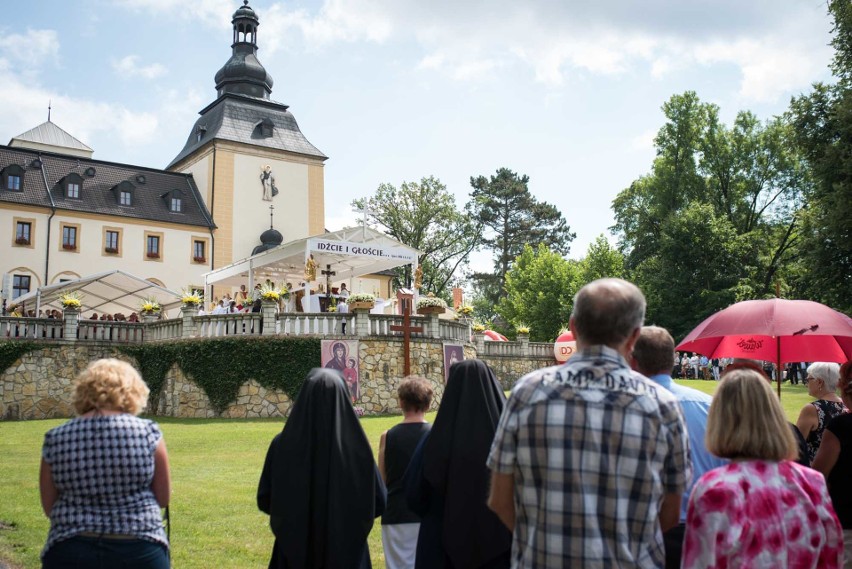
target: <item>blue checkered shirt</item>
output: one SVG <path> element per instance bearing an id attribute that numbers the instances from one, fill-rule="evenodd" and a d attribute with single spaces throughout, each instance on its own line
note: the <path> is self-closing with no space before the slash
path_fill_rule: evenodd
<path id="1" fill-rule="evenodd" d="M 617 351 L 604 346 L 593 346 L 574 355 L 566 364 L 532 372 L 518 381 L 503 412 L 487 464 L 495 472 L 514 475 L 515 523 L 511 567 L 527 569 L 574 567 L 593 568 L 664 568 L 664 547 L 658 516 L 664 494 L 682 494 L 691 476 L 687 431 L 675 396 L 631 369 Z"/>

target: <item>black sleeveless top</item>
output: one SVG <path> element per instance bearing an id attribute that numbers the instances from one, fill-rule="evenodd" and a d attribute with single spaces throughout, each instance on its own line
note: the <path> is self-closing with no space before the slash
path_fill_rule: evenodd
<path id="1" fill-rule="evenodd" d="M 848 483 L 852 477 L 852 414 L 844 413 L 830 420 L 826 428 L 834 434 L 839 440 L 841 449 L 836 463 L 827 478 L 828 487 L 835 511 L 844 530 L 852 530 L 852 489 Z"/>
<path id="2" fill-rule="evenodd" d="M 430 423 L 401 423 L 390 429 L 387 433 L 385 443 L 385 462 L 386 484 L 388 494 L 387 505 L 382 517 L 382 525 L 420 522 L 419 516 L 409 510 L 406 503 L 402 480 L 416 446 L 424 434 L 428 432 L 431 427 Z"/>

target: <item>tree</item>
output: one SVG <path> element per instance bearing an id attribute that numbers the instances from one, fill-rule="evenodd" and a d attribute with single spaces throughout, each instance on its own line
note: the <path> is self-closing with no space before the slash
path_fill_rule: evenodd
<path id="1" fill-rule="evenodd" d="M 564 259 L 559 253 L 551 250 L 544 244 L 539 244 L 535 249 L 527 244 L 506 275 L 505 286 L 506 294 L 499 304 L 499 312 L 508 321 L 515 325 L 523 323 L 530 327 L 530 338 L 534 341 L 554 341 L 561 327 L 568 323 L 573 304 L 573 296 L 579 288 L 580 270 L 577 262 Z"/>
<path id="2" fill-rule="evenodd" d="M 617 249 L 612 246 L 602 233 L 590 244 L 586 256 L 579 262 L 581 283 L 585 284 L 601 278 L 624 278 L 626 274 L 624 255 Z"/>
<path id="3" fill-rule="evenodd" d="M 381 184 L 372 197 L 352 201 L 356 208 L 369 207 L 368 219 L 379 226 L 390 236 L 405 244 L 421 251 L 418 262 L 423 272 L 422 288 L 424 292 L 431 292 L 438 296 L 449 298 L 449 288 L 457 271 L 466 264 L 470 253 L 475 249 L 479 241 L 480 232 L 475 224 L 456 207 L 454 197 L 440 181 L 433 177 L 425 177 L 418 183 L 403 182 L 399 188 L 389 184 Z M 413 279 L 410 265 L 398 270 L 395 285 L 400 286 L 411 286 Z"/>
<path id="4" fill-rule="evenodd" d="M 788 120 L 777 117 L 762 123 L 751 112 L 741 111 L 730 127 L 720 122 L 718 106 L 702 103 L 693 91 L 673 96 L 663 107 L 667 120 L 654 140 L 658 151 L 649 174 L 640 177 L 614 199 L 613 206 L 620 246 L 626 257 L 626 268 L 645 292 L 649 302 L 649 315 L 676 334 L 686 332 L 710 312 L 723 308 L 730 300 L 768 296 L 795 256 L 801 233 L 801 201 L 809 186 L 809 171 L 791 141 L 793 132 Z M 713 276 L 704 270 L 711 265 L 724 273 Z"/>
<path id="5" fill-rule="evenodd" d="M 554 205 L 538 201 L 530 192 L 528 186 L 529 178 L 518 174 L 502 167 L 490 179 L 483 176 L 471 177 L 471 200 L 466 207 L 470 215 L 485 231 L 480 245 L 494 252 L 495 274 L 499 277 L 500 295 L 504 292 L 506 275 L 515 260 L 522 252 L 526 244 L 543 244 L 562 255 L 567 255 L 570 249 L 570 243 L 575 237 L 559 210 Z"/>
<path id="6" fill-rule="evenodd" d="M 806 196 L 806 207 L 801 217 L 802 224 L 800 254 L 800 264 L 794 286 L 798 295 L 820 301 L 846 313 L 852 312 L 852 288 L 848 283 L 852 268 L 852 160 L 852 7 L 847 0 L 830 0 L 828 9 L 834 20 L 832 45 L 836 49 L 832 69 L 838 80 L 837 85 L 816 84 L 812 93 L 794 99 L 791 104 L 790 115 L 794 127 L 795 139 L 811 169 L 814 184 Z"/>

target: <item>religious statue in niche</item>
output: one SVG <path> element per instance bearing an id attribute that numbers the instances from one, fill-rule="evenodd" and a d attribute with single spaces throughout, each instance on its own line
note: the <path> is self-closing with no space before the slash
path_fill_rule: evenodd
<path id="1" fill-rule="evenodd" d="M 260 178 L 263 188 L 263 201 L 272 201 L 272 198 L 276 196 L 279 192 L 275 184 L 275 179 L 272 173 L 272 169 L 271 165 L 266 165 L 262 168 L 262 172 Z"/>
<path id="2" fill-rule="evenodd" d="M 418 264 L 414 277 L 414 288 L 417 289 L 421 288 L 422 284 L 423 275 L 422 266 Z"/>

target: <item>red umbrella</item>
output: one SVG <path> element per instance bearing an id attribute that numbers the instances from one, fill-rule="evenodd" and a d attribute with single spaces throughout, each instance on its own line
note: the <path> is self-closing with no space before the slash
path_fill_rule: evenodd
<path id="1" fill-rule="evenodd" d="M 745 358 L 776 362 L 780 371 L 782 363 L 793 361 L 820 361 L 843 362 L 852 357 L 852 318 L 815 301 L 776 299 L 754 300 L 737 303 L 707 318 L 685 337 L 676 349 L 701 353 L 709 358 L 730 357 Z M 780 395 L 780 372 L 778 378 L 778 387 Z"/>

